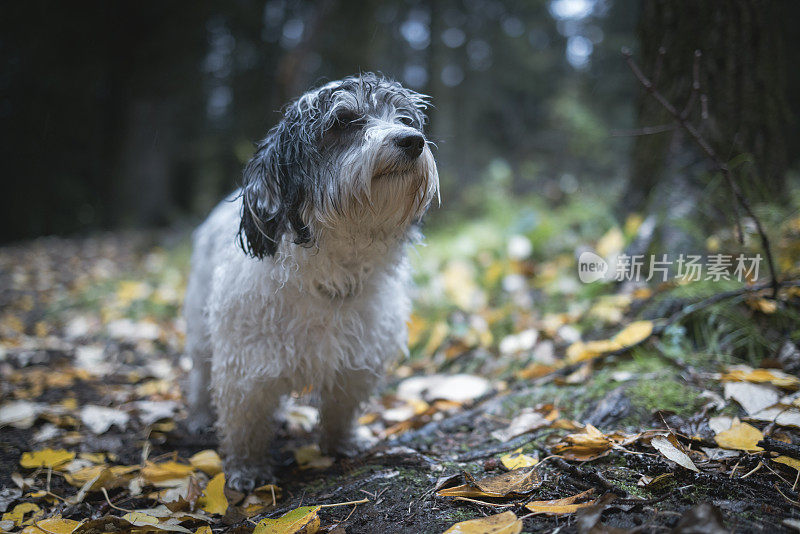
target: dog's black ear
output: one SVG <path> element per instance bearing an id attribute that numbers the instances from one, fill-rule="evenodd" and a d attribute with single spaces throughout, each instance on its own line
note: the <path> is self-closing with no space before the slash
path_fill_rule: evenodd
<path id="1" fill-rule="evenodd" d="M 246 166 L 243 174 L 241 219 L 239 231 L 239 242 L 244 251 L 253 257 L 261 259 L 265 256 L 274 256 L 285 233 L 292 230 L 296 233 L 294 242 L 299 244 L 311 242 L 310 231 L 302 219 L 301 212 L 306 196 L 302 175 L 295 162 L 290 159 L 293 154 L 296 160 L 297 147 L 287 146 L 289 134 L 285 124 L 281 122 L 259 146 L 258 150 Z"/>

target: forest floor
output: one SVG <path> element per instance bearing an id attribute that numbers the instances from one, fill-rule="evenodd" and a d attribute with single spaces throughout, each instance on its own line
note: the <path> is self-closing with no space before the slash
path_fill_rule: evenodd
<path id="1" fill-rule="evenodd" d="M 41 239 L 0 249 L 0 531 L 38 533 L 133 531 L 236 532 L 439 533 L 468 520 L 449 532 L 791 532 L 800 530 L 800 350 L 800 288 L 786 283 L 775 300 L 757 285 L 728 280 L 639 284 L 579 283 L 574 252 L 587 245 L 604 258 L 624 250 L 641 234 L 642 220 L 634 216 L 619 227 L 598 202 L 583 199 L 552 209 L 536 205 L 430 232 L 429 245 L 412 251 L 417 290 L 409 331 L 410 356 L 398 362 L 360 420 L 360 432 L 374 447 L 353 461 L 322 457 L 314 443 L 316 412 L 303 394 L 294 395 L 281 409 L 283 422 L 273 452 L 278 481 L 246 495 L 226 489 L 214 435 L 191 436 L 184 427 L 187 411 L 180 388 L 190 365 L 182 355 L 183 329 L 180 312 L 189 256 L 188 233 L 116 233 L 78 239 Z M 778 263 L 786 279 L 799 277 L 800 218 L 791 214 L 773 222 Z M 728 250 L 730 232 L 707 238 L 707 251 Z"/>

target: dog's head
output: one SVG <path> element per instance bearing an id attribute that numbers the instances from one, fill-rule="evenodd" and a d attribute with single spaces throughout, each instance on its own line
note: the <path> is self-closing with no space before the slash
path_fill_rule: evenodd
<path id="1" fill-rule="evenodd" d="M 363 74 L 330 83 L 307 93 L 288 105 L 280 122 L 269 133 L 245 168 L 242 191 L 243 206 L 239 237 L 245 251 L 258 258 L 274 254 L 286 234 L 296 244 L 310 243 L 324 233 L 332 231 L 371 236 L 403 235 L 409 226 L 423 215 L 430 203 L 438 194 L 438 174 L 434 159 L 423 131 L 428 98 L 405 88 L 398 83 L 373 74 Z"/>

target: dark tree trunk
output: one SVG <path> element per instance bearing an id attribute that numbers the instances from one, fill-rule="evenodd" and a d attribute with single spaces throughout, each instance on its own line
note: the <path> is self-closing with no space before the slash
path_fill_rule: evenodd
<path id="1" fill-rule="evenodd" d="M 784 73 L 785 67 L 777 9 L 773 3 L 761 0 L 734 0 L 723 2 L 712 0 L 647 0 L 643 6 L 638 30 L 640 44 L 639 61 L 647 75 L 658 78 L 658 90 L 682 110 L 691 94 L 694 51 L 701 50 L 700 71 L 701 92 L 708 97 L 708 118 L 702 121 L 699 98 L 690 116 L 717 152 L 729 160 L 741 155 L 751 155 L 752 163 L 739 168 L 736 174 L 749 197 L 756 199 L 780 199 L 784 197 L 787 160 L 785 136 L 789 117 L 787 109 Z M 641 209 L 662 189 L 658 185 L 675 181 L 675 173 L 686 174 L 688 165 L 701 162 L 703 157 L 688 140 L 676 138 L 677 129 L 663 133 L 639 136 L 634 142 L 631 175 L 626 206 L 633 210 Z M 638 122 L 641 127 L 669 124 L 672 120 L 653 99 L 643 93 L 638 104 Z"/>

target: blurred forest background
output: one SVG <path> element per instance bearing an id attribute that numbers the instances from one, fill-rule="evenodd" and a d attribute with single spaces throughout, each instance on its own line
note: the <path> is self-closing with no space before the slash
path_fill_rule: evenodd
<path id="1" fill-rule="evenodd" d="M 248 0 L 198 2 L 5 2 L 0 21 L 0 119 L 4 132 L 0 151 L 5 185 L 0 242 L 51 234 L 72 235 L 101 229 L 161 226 L 199 220 L 222 195 L 234 188 L 255 144 L 278 119 L 281 105 L 318 83 L 361 71 L 380 71 L 434 98 L 428 135 L 437 143 L 445 209 L 431 213 L 431 225 L 479 215 L 492 200 L 503 202 L 513 194 L 534 193 L 552 205 L 579 191 L 596 191 L 623 216 L 635 210 L 666 211 L 684 219 L 695 212 L 703 218 L 728 218 L 728 200 L 710 206 L 704 199 L 714 193 L 715 181 L 700 180 L 709 167 L 642 90 L 620 56 L 620 47 L 629 46 L 647 73 L 660 70 L 662 92 L 680 102 L 689 95 L 694 49 L 704 50 L 701 72 L 705 134 L 720 153 L 747 168 L 741 176 L 749 195 L 788 203 L 787 184 L 799 158 L 800 75 L 791 52 L 798 48 L 800 3 L 752 0 L 718 1 L 554 0 L 336 1 Z M 661 133 L 645 136 L 630 135 L 653 125 Z"/>

